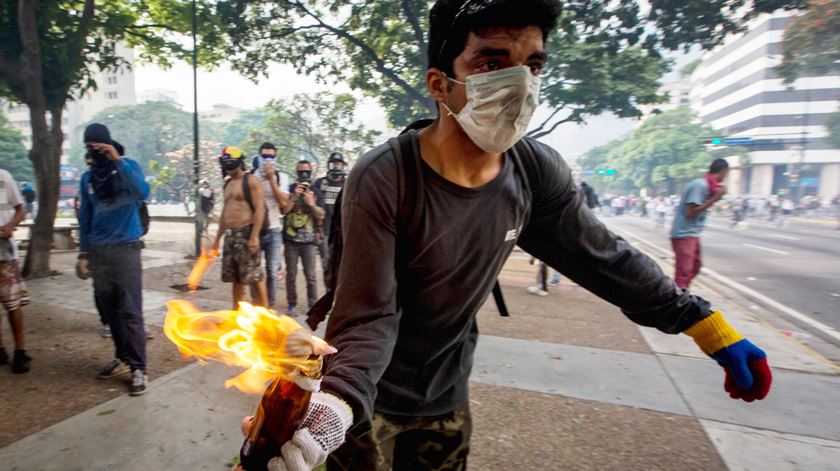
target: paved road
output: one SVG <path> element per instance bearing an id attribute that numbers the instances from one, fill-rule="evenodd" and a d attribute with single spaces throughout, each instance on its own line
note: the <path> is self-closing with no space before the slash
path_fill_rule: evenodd
<path id="1" fill-rule="evenodd" d="M 710 218 L 701 239 L 705 266 L 819 321 L 840 330 L 840 233 L 833 224 L 816 221 L 792 221 L 789 227 L 782 229 L 766 221 L 750 219 L 746 228 L 730 229 L 728 218 Z M 669 233 L 671 221 L 666 222 L 666 229 L 655 229 L 653 220 L 630 216 L 602 218 L 609 225 L 629 231 L 643 239 L 670 251 Z"/>

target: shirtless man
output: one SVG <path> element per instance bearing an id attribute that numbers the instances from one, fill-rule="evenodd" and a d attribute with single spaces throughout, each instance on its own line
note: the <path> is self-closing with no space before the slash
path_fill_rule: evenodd
<path id="1" fill-rule="evenodd" d="M 241 150 L 235 147 L 225 147 L 219 160 L 223 170 L 229 178 L 224 187 L 224 200 L 219 229 L 214 242 L 213 251 L 218 254 L 221 237 L 225 236 L 222 272 L 222 282 L 233 282 L 233 304 L 235 310 L 244 296 L 246 285 L 252 285 L 255 289 L 255 304 L 265 307 L 268 306 L 264 272 L 260 269 L 259 236 L 265 216 L 265 204 L 260 182 L 245 171 L 245 163 Z M 250 198 L 246 198 L 245 185 L 249 188 Z"/>

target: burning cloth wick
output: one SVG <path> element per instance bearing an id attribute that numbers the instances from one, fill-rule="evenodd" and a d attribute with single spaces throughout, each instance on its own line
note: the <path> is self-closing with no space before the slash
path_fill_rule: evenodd
<path id="1" fill-rule="evenodd" d="M 195 291 L 203 280 L 206 273 L 219 255 L 218 250 L 202 250 L 202 252 L 195 264 L 188 278 L 187 283 L 188 287 L 191 291 Z"/>
<path id="2" fill-rule="evenodd" d="M 188 301 L 174 300 L 167 303 L 168 312 L 165 319 L 164 333 L 179 349 L 185 357 L 194 357 L 204 363 L 213 360 L 230 366 L 245 367 L 245 371 L 225 382 L 225 387 L 233 386 L 246 393 L 262 393 L 267 381 L 277 378 L 288 378 L 301 369 L 307 370 L 318 364 L 317 356 L 337 351 L 289 316 L 277 314 L 264 308 L 241 302 L 238 310 L 225 310 L 209 312 L 200 312 Z"/>

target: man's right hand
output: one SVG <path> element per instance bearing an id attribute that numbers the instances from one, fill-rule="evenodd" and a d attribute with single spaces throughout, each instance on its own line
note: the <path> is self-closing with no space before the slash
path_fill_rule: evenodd
<path id="1" fill-rule="evenodd" d="M 339 447 L 344 442 L 346 433 L 353 421 L 353 414 L 349 405 L 340 398 L 331 394 L 317 392 L 312 394 L 308 410 L 300 428 L 295 433 L 292 439 L 281 446 L 281 455 L 270 460 L 267 467 L 269 471 L 309 471 L 325 462 L 328 455 Z M 252 417 L 245 417 L 241 424 L 241 429 L 244 435 L 249 435 L 252 424 Z"/>
<path id="2" fill-rule="evenodd" d="M 76 266 L 76 273 L 77 277 L 83 280 L 86 280 L 90 278 L 91 274 L 89 263 L 88 259 L 78 259 Z"/>
<path id="3" fill-rule="evenodd" d="M 715 189 L 712 195 L 713 196 L 714 200 L 718 200 L 722 198 L 727 192 L 727 187 L 724 185 L 720 185 L 719 187 Z"/>

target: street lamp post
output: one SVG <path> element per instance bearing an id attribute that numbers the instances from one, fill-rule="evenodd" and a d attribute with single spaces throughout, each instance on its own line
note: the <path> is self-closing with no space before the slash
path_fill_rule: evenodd
<path id="1" fill-rule="evenodd" d="M 199 219 L 200 201 L 199 190 L 200 174 L 199 151 L 199 120 L 197 106 L 197 44 L 196 35 L 197 23 L 196 0 L 192 0 L 192 34 L 193 48 L 192 53 L 193 83 L 194 87 L 193 94 L 193 102 L 194 106 L 193 119 L 193 142 L 194 146 L 193 159 L 194 181 L 194 196 L 195 252 L 195 256 L 199 257 L 201 253 L 201 236 L 202 230 L 201 223 Z"/>

